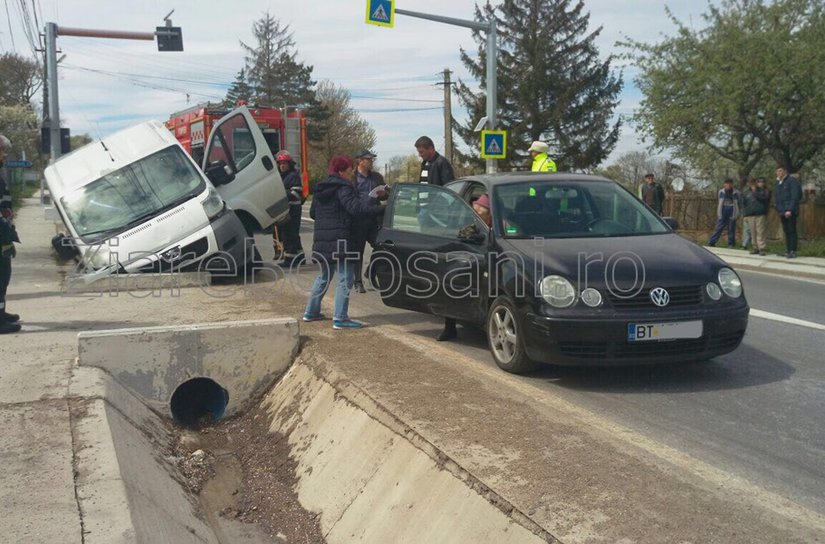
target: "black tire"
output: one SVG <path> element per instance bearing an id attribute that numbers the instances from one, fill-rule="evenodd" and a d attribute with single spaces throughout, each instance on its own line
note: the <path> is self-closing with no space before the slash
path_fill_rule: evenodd
<path id="1" fill-rule="evenodd" d="M 510 373 L 518 374 L 534 370 L 539 365 L 527 357 L 521 326 L 514 304 L 507 296 L 500 296 L 495 299 L 488 312 L 486 326 L 488 345 L 494 360 L 498 367 Z"/>

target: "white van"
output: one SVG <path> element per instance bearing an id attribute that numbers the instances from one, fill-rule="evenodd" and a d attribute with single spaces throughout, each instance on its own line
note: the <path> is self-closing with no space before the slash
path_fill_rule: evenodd
<path id="1" fill-rule="evenodd" d="M 249 235 L 287 219 L 289 206 L 284 186 L 265 137 L 247 108 L 243 105 L 221 118 L 212 128 L 203 159 L 203 169 L 227 204 L 237 213 Z"/>
<path id="2" fill-rule="evenodd" d="M 156 121 L 150 121 L 124 130 L 83 147 L 59 159 L 45 170 L 45 176 L 53 201 L 65 224 L 86 270 L 97 274 L 189 270 L 216 264 L 215 269 L 227 271 L 227 263 L 240 267 L 252 256 L 246 241 L 246 230 L 234 212 L 228 208 L 214 187 L 164 125 Z M 287 207 L 287 199 L 282 187 L 281 197 L 272 192 L 271 201 L 261 204 L 271 208 Z M 255 174 L 250 168 L 243 174 L 241 167 L 234 181 L 254 192 L 256 180 L 240 179 L 244 175 Z"/>

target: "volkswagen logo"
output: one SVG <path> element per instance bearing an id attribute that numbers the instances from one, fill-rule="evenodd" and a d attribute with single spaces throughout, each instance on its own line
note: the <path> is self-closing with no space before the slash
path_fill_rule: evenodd
<path id="1" fill-rule="evenodd" d="M 670 295 L 665 289 L 660 287 L 656 287 L 650 291 L 650 298 L 655 305 L 660 307 L 664 307 L 668 305 L 670 301 Z"/>

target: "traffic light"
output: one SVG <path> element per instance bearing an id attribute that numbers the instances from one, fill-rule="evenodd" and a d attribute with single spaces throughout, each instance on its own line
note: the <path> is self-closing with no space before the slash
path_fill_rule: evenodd
<path id="1" fill-rule="evenodd" d="M 166 51 L 173 52 L 183 52 L 182 33 L 181 27 L 165 26 L 157 26 L 155 34 L 157 37 L 157 42 L 158 50 L 162 52 Z"/>

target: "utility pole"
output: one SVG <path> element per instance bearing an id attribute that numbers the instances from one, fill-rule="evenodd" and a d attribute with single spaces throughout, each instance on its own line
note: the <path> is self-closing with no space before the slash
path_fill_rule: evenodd
<path id="1" fill-rule="evenodd" d="M 443 72 L 444 100 L 444 137 L 445 141 L 444 154 L 451 164 L 453 161 L 453 149 L 452 130 L 451 123 L 452 119 L 451 110 L 451 71 L 446 67 Z"/>

